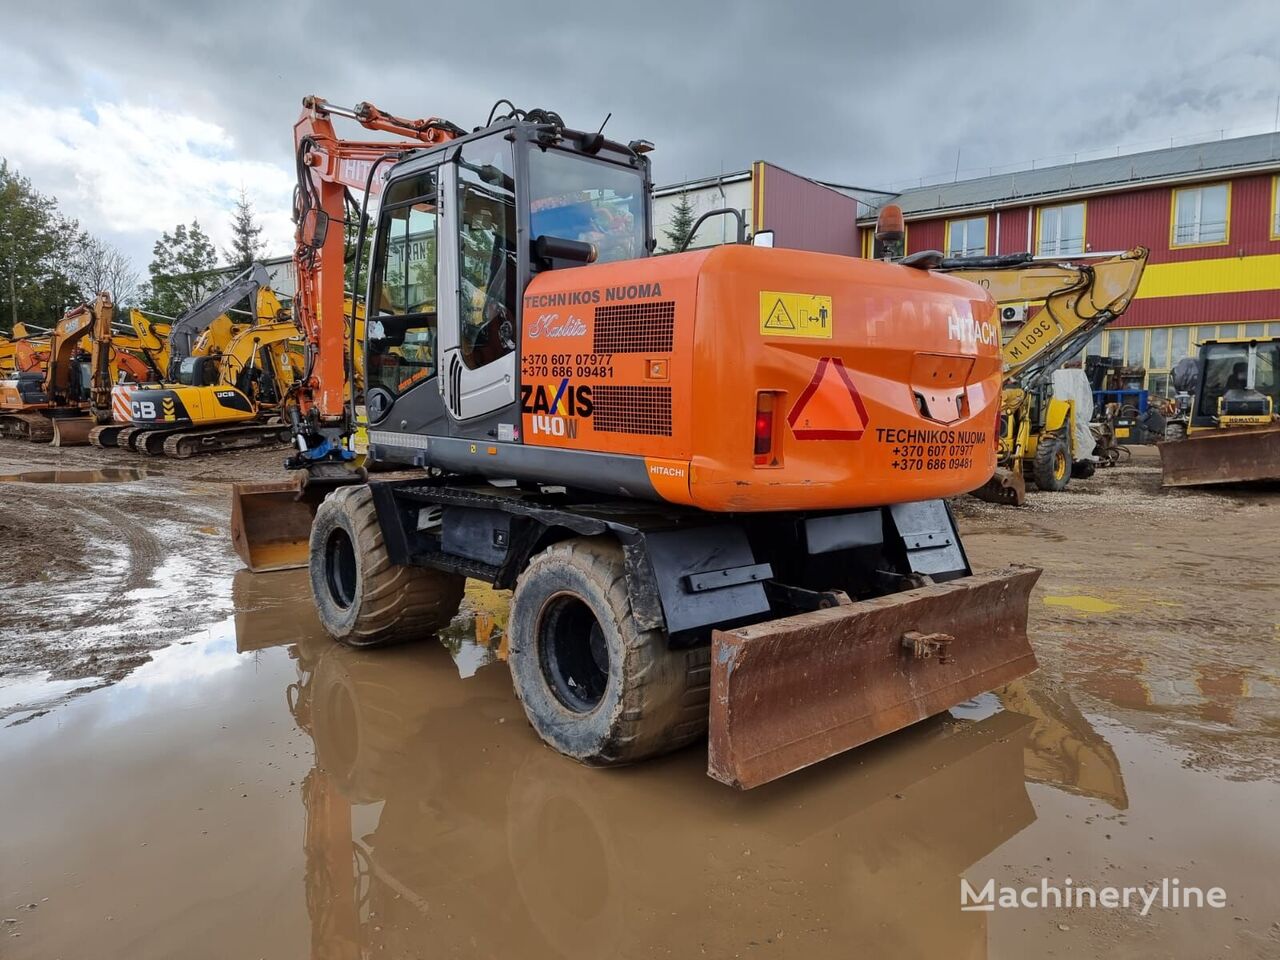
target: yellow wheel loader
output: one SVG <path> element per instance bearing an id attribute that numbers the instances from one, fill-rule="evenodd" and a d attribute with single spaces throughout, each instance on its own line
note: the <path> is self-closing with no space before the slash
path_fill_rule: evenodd
<path id="1" fill-rule="evenodd" d="M 1195 362 L 1174 373 L 1186 376 L 1178 386 L 1182 416 L 1170 422 L 1186 435 L 1159 443 L 1163 487 L 1195 486 L 1258 481 L 1280 481 L 1280 358 L 1280 338 L 1265 340 L 1232 339 L 1203 342 Z"/>

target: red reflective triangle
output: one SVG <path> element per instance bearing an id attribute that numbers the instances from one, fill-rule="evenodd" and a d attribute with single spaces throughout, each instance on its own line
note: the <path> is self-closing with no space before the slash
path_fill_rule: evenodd
<path id="1" fill-rule="evenodd" d="M 796 439 L 813 440 L 856 440 L 861 438 L 869 422 L 869 417 L 862 399 L 850 378 L 840 358 L 823 356 L 819 361 L 812 380 L 798 398 L 786 419 Z"/>

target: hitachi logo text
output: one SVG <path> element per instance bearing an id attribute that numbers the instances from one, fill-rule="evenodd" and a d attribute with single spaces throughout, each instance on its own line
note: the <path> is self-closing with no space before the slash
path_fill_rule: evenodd
<path id="1" fill-rule="evenodd" d="M 980 343 L 986 345 L 999 345 L 999 335 L 995 324 L 988 322 L 977 322 L 971 317 L 962 317 L 952 313 L 948 319 L 948 335 L 951 339 L 964 343 Z"/>

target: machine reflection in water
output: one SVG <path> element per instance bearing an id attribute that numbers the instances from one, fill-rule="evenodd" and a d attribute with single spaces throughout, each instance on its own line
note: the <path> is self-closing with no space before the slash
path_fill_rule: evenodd
<path id="1" fill-rule="evenodd" d="M 727 955 L 753 944 L 776 944 L 789 953 L 813 955 L 857 943 L 874 955 L 986 956 L 987 917 L 958 911 L 958 876 L 1036 820 L 1026 782 L 1046 782 L 1124 809 L 1127 801 L 1116 755 L 1069 701 L 1024 684 L 1005 692 L 1007 709 L 976 722 L 938 717 L 750 795 L 722 791 L 703 775 L 703 750 L 693 748 L 657 762 L 608 772 L 582 767 L 551 752 L 528 727 L 500 663 L 504 596 L 490 593 L 471 598 L 472 613 L 454 622 L 442 642 L 367 654 L 333 644 L 313 620 L 304 573 L 236 579 L 237 643 L 241 651 L 288 642 L 298 675 L 285 694 L 294 723 L 314 741 L 315 761 L 303 784 L 305 879 L 313 957 L 409 956 L 423 951 L 490 956 L 598 957 L 628 952 Z M 460 684 L 448 655 L 471 680 Z"/>

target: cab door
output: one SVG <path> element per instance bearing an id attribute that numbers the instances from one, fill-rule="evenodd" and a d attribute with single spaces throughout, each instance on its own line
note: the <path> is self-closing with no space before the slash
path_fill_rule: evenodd
<path id="1" fill-rule="evenodd" d="M 519 288 L 516 204 L 512 144 L 500 134 L 460 145 L 451 161 L 441 168 L 442 252 L 440 264 L 440 300 L 441 394 L 457 435 L 514 440 L 518 416 L 512 408 L 516 399 L 516 324 Z M 494 419 L 510 422 L 510 430 L 495 429 Z"/>

